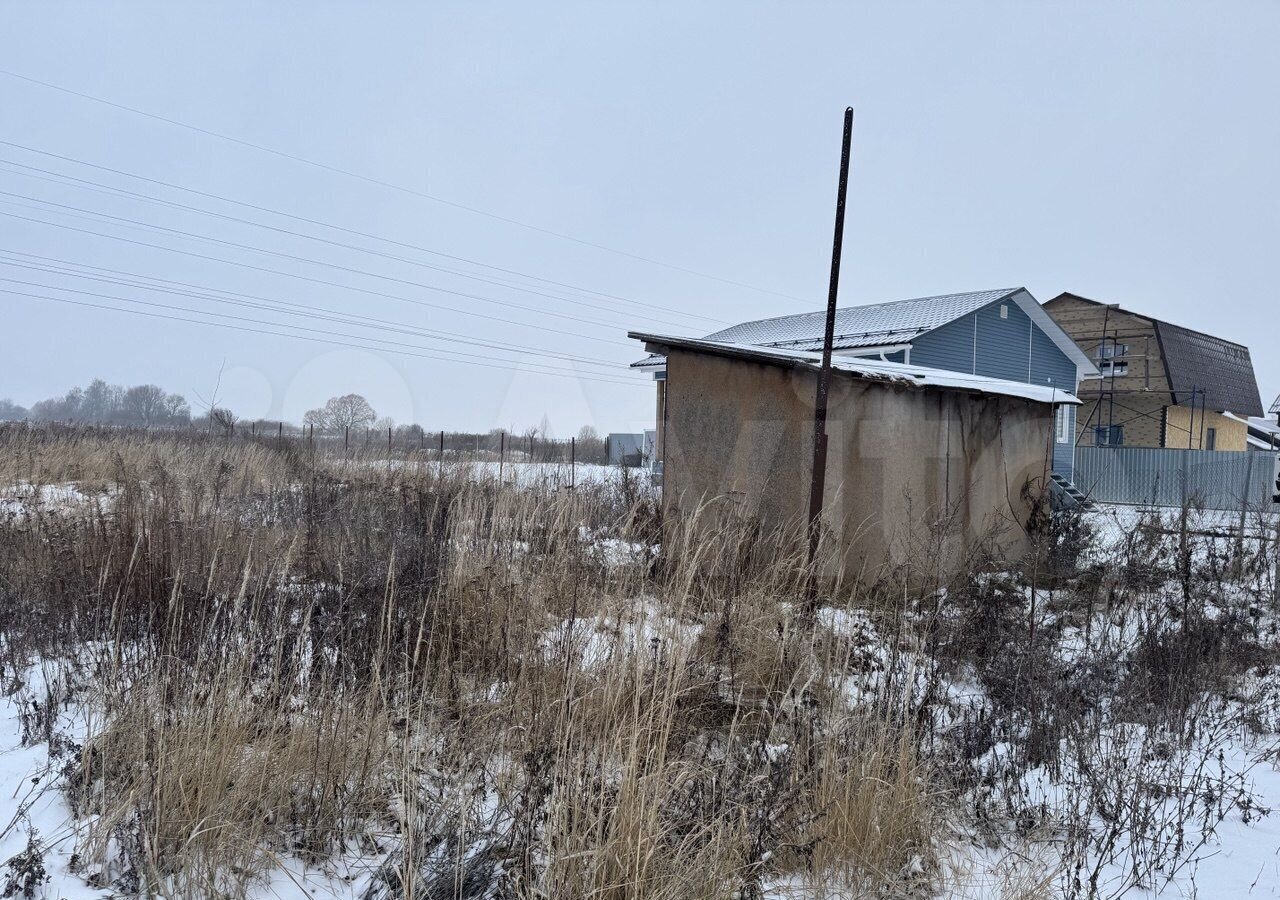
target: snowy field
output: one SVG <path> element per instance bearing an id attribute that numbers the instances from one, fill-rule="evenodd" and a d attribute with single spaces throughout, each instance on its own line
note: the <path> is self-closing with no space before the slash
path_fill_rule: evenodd
<path id="1" fill-rule="evenodd" d="M 412 469 L 433 474 L 439 473 L 465 475 L 477 479 L 500 480 L 504 483 L 525 486 L 544 484 L 567 486 L 571 484 L 614 483 L 628 477 L 647 484 L 652 478 L 647 468 L 563 462 L 499 462 L 487 460 L 440 461 L 436 460 L 400 460 L 396 459 L 362 460 L 355 464 L 368 469 Z"/>
<path id="2" fill-rule="evenodd" d="M 1203 605 L 1203 623 L 1247 622 L 1252 658 L 1222 689 L 1186 698 L 1186 722 L 1172 726 L 1155 718 L 1145 725 L 1114 716 L 1106 698 L 1056 737 L 1065 749 L 1036 756 L 1028 751 L 1032 726 L 1000 706 L 1019 691 L 991 675 L 1008 648 L 995 647 L 963 662 L 940 665 L 923 626 L 931 598 L 889 617 L 884 610 L 824 606 L 818 610 L 811 652 L 838 647 L 842 664 L 813 676 L 825 679 L 823 701 L 844 717 L 892 695 L 912 706 L 939 748 L 969 746 L 971 729 L 989 729 L 976 756 L 956 758 L 945 780 L 957 786 L 938 796 L 932 863 L 911 855 L 889 879 L 901 890 L 876 896 L 1008 900 L 1067 897 L 1172 897 L 1205 900 L 1280 896 L 1280 609 L 1270 601 L 1269 570 L 1250 570 L 1237 585 L 1209 581 L 1232 552 L 1239 513 L 1193 514 L 1184 553 L 1197 581 L 1149 583 L 1129 608 L 1112 607 L 1103 588 L 1099 609 L 1065 605 L 1053 590 L 1003 585 L 1000 578 L 977 582 L 978 603 L 1006 604 L 1014 620 L 1030 617 L 1032 634 L 1050 635 L 1043 662 L 1053 678 L 1103 692 L 1142 654 L 1152 652 L 1149 634 L 1179 632 L 1171 622 L 1193 603 Z M 92 673 L 104 657 L 102 645 L 0 670 L 0 896 L 74 900 L 122 896 L 117 869 L 84 862 L 78 851 L 87 832 L 104 823 L 73 811 L 83 751 L 103 729 L 106 713 Z M 600 683 L 663 659 L 675 669 L 694 665 L 718 640 L 729 612 L 668 602 L 660 596 L 637 593 L 558 610 L 537 622 L 525 661 Z M 389 900 L 387 835 L 372 830 L 368 839 L 320 858 L 261 847 L 268 864 L 230 894 L 250 900 L 322 898 Z M 1119 569 L 1172 564 L 1177 512 L 1103 506 L 1085 515 L 1096 541 L 1081 557 L 1099 584 L 1125 583 Z M 0 491 L 0 525 L 24 530 L 87 512 L 109 516 L 117 492 L 67 482 L 36 486 L 20 482 Z M 571 536 L 605 572 L 639 572 L 660 550 L 604 529 L 577 527 Z M 568 465 L 445 464 L 475 477 L 558 490 L 569 483 Z M 759 898 L 809 900 L 859 895 L 827 878 L 815 882 L 801 871 L 760 878 Z M 795 626 L 800 605 L 789 599 L 755 610 L 746 621 L 765 640 Z M 495 757 L 495 780 L 468 800 L 484 827 L 500 827 L 502 770 L 513 761 Z M 1254 560 L 1266 560 L 1275 517 L 1249 516 L 1244 529 Z M 579 465 L 575 482 L 601 484 L 648 473 Z M 528 541 L 502 541 L 498 556 L 536 565 Z M 794 752 L 787 739 L 771 738 L 762 749 L 770 761 Z M 504 696 L 504 684 L 472 685 L 478 703 Z M 969 619 L 941 625 L 963 639 Z M 1072 704 L 1079 699 L 1048 686 L 1047 695 Z M 503 896 L 484 888 L 464 895 L 475 900 Z M 938 608 L 972 602 L 943 595 Z M 1191 583 L 1206 596 L 1185 597 Z"/>

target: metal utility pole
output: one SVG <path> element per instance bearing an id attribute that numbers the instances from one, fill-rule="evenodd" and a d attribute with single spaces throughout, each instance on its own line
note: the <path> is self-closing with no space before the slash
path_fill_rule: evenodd
<path id="1" fill-rule="evenodd" d="M 816 578 L 812 568 L 816 559 L 820 536 L 827 455 L 827 440 L 826 423 L 832 352 L 842 249 L 853 117 L 853 107 L 847 107 L 844 113 L 842 146 L 827 308 L 822 355 L 815 401 L 812 476 L 808 520 L 808 562 L 810 567 L 808 598 L 811 603 L 816 595 Z"/>

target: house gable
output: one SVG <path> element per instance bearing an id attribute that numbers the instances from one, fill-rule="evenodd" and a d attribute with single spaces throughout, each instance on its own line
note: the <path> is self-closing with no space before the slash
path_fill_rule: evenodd
<path id="1" fill-rule="evenodd" d="M 1024 306 L 1010 299 L 996 302 L 923 335 L 912 342 L 910 359 L 913 363 L 1000 378 L 1056 387 L 1067 392 L 1075 392 L 1080 368 L 1079 362 L 1061 348 L 1060 343 L 1029 315 Z"/>
<path id="2" fill-rule="evenodd" d="M 974 322 L 975 314 L 971 313 L 922 335 L 914 340 L 911 347 L 911 360 L 916 364 L 962 372 L 975 373 Z"/>
<path id="3" fill-rule="evenodd" d="M 1248 416 L 1261 414 L 1262 404 L 1248 348 L 1240 344 L 1077 295 L 1064 293 L 1046 303 L 1045 307 L 1086 352 L 1096 356 L 1104 321 L 1108 336 L 1130 344 L 1130 355 L 1141 353 L 1143 389 L 1166 391 L 1173 405 L 1190 405 L 1195 390 L 1196 401 L 1216 411 L 1229 411 Z M 1133 380 L 1135 366 L 1128 373 Z M 1141 345 L 1129 339 L 1137 337 Z"/>

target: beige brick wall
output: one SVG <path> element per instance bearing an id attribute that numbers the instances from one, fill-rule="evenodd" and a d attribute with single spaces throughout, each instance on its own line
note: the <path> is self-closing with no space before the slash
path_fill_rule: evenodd
<path id="1" fill-rule="evenodd" d="M 1114 360 L 1128 365 L 1126 375 L 1081 381 L 1078 393 L 1083 405 L 1076 415 L 1080 446 L 1093 446 L 1095 425 L 1123 425 L 1125 446 L 1162 447 L 1164 434 L 1163 409 L 1173 402 L 1153 324 L 1149 319 L 1074 298 L 1063 296 L 1049 301 L 1044 308 L 1096 364 L 1100 363 L 1098 351 L 1105 335 L 1127 346 L 1127 350 Z"/>
<path id="2" fill-rule="evenodd" d="M 1166 411 L 1166 446 L 1172 448 L 1207 449 L 1209 428 L 1216 431 L 1213 449 L 1220 450 L 1243 451 L 1247 449 L 1247 426 L 1243 423 L 1210 411 L 1203 413 L 1190 407 L 1170 407 Z"/>

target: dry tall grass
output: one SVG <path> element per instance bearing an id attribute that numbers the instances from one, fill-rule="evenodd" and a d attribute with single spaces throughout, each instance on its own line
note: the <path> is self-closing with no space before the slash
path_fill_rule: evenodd
<path id="1" fill-rule="evenodd" d="M 296 445 L 54 429 L 0 429 L 0 484 L 76 482 L 101 501 L 26 512 L 0 524 L 0 627 L 11 672 L 37 658 L 74 660 L 96 718 L 68 773 L 72 806 L 83 825 L 77 848 L 83 876 L 124 893 L 240 897 L 285 855 L 320 865 L 339 857 L 367 860 L 366 898 L 557 897 L 607 900 L 754 897 L 770 884 L 803 883 L 836 897 L 911 892 L 934 872 L 941 784 L 922 753 L 911 699 L 893 678 L 850 702 L 850 657 L 823 645 L 822 629 L 796 616 L 804 567 L 751 527 L 723 530 L 712 545 L 671 530 L 659 552 L 659 516 L 652 493 L 629 480 L 580 485 L 499 483 L 489 471 L 333 456 Z"/>

